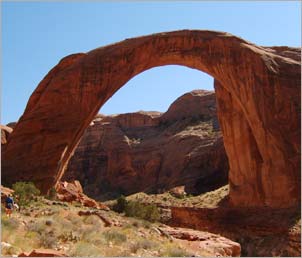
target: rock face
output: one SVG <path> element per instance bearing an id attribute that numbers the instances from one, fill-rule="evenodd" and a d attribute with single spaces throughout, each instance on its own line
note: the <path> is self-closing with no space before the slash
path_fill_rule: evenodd
<path id="1" fill-rule="evenodd" d="M 24 113 L 16 125 L 5 150 L 2 174 L 2 180 L 9 184 L 16 180 L 33 180 L 43 192 L 48 191 L 62 176 L 70 157 L 84 132 L 95 116 L 102 105 L 120 88 L 135 75 L 153 67 L 174 64 L 190 67 L 207 73 L 215 78 L 215 89 L 217 93 L 218 113 L 230 166 L 230 202 L 236 206 L 252 206 L 287 207 L 299 205 L 301 199 L 300 186 L 301 182 L 300 167 L 300 116 L 301 52 L 300 48 L 280 47 L 261 47 L 230 34 L 221 32 L 183 30 L 129 39 L 84 53 L 75 54 L 65 57 L 46 75 L 30 98 Z"/>
<path id="2" fill-rule="evenodd" d="M 109 192 L 115 192 L 129 194 L 142 191 L 150 193 L 154 193 L 170 189 L 176 186 L 184 186 L 187 193 L 196 194 L 214 189 L 227 183 L 227 177 L 229 168 L 217 119 L 216 112 L 215 93 L 207 91 L 198 90 L 185 94 L 174 102 L 166 113 L 146 112 L 131 113 L 105 117 L 97 117 L 89 126 L 68 165 L 66 172 L 62 179 L 68 181 L 78 179 L 85 188 L 85 193 L 94 197 Z"/>

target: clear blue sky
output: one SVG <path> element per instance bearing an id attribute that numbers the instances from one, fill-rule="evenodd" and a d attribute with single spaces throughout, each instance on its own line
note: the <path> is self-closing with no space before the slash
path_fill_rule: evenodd
<path id="1" fill-rule="evenodd" d="M 301 46 L 300 7 L 300 2 L 270 2 L 219 2 L 209 1 L 181 2 L 177 1 L 163 2 L 60 2 L 2 2 L 2 80 L 1 125 L 16 120 L 22 115 L 29 97 L 38 84 L 52 67 L 63 57 L 72 53 L 83 52 L 128 38 L 160 32 L 182 29 L 202 29 L 224 31 L 228 32 L 260 45 L 278 45 Z M 213 89 L 213 79 L 204 73 L 183 67 L 177 66 L 166 66 L 151 69 L 137 76 L 130 81 L 106 103 L 101 112 L 107 114 L 131 112 L 139 110 L 149 110 L 166 111 L 171 102 L 184 93 L 194 89 Z"/>

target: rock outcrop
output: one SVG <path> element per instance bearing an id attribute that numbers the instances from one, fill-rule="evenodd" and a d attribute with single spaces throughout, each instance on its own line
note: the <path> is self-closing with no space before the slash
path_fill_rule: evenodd
<path id="1" fill-rule="evenodd" d="M 4 144 L 6 144 L 9 136 L 12 132 L 13 130 L 11 127 L 3 125 L 0 125 L 1 133 L 1 146 L 3 147 Z"/>
<path id="2" fill-rule="evenodd" d="M 174 64 L 190 67 L 207 73 L 215 78 L 215 89 L 217 93 L 218 113 L 230 166 L 230 201 L 234 206 L 257 207 L 288 207 L 300 205 L 301 199 L 300 147 L 301 67 L 301 49 L 288 47 L 262 47 L 227 33 L 211 31 L 183 30 L 129 39 L 84 53 L 73 54 L 64 58 L 46 75 L 30 98 L 24 113 L 16 125 L 5 150 L 2 171 L 2 180 L 9 184 L 16 180 L 34 181 L 42 191 L 46 192 L 59 181 L 74 150 L 85 130 L 94 118 L 100 108 L 116 91 L 137 74 L 153 67 Z"/>
<path id="3" fill-rule="evenodd" d="M 155 112 L 140 112 L 104 117 L 96 117 L 86 131 L 68 165 L 66 172 L 62 179 L 68 181 L 78 179 L 84 187 L 87 194 L 94 197 L 104 193 L 113 192 L 127 194 L 144 191 L 150 193 L 155 193 L 167 190 L 177 186 L 184 186 L 187 193 L 196 194 L 215 189 L 227 183 L 227 177 L 229 168 L 217 119 L 216 112 L 215 93 L 207 91 L 197 90 L 183 95 L 174 102 L 166 113 L 162 114 Z"/>
<path id="4" fill-rule="evenodd" d="M 202 256 L 211 257 L 240 257 L 241 252 L 241 248 L 240 244 L 224 237 L 214 234 L 208 232 L 200 231 L 190 229 L 180 228 L 162 227 L 158 229 L 165 235 L 170 236 L 179 241 L 180 246 L 183 242 L 189 245 L 192 249 L 197 251 L 196 256 L 201 256 L 198 252 L 199 250 L 202 251 Z"/>
<path id="5" fill-rule="evenodd" d="M 50 249 L 36 249 L 29 252 L 24 252 L 19 254 L 18 257 L 69 257 L 63 253 L 62 252 Z"/>
<path id="6" fill-rule="evenodd" d="M 84 206 L 98 209 L 109 210 L 107 206 L 88 197 L 83 193 L 83 190 L 81 184 L 76 180 L 72 182 L 61 182 L 60 180 L 56 186 L 56 195 L 59 200 L 62 201 L 70 202 L 75 201 L 79 202 Z"/>

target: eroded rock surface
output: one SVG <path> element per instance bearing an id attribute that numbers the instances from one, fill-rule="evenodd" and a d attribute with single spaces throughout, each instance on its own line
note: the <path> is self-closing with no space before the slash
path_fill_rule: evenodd
<path id="1" fill-rule="evenodd" d="M 102 105 L 120 88 L 135 75 L 153 67 L 172 64 L 182 65 L 205 72 L 214 77 L 216 82 L 218 113 L 230 166 L 230 200 L 233 205 L 249 207 L 253 206 L 286 207 L 296 206 L 301 203 L 300 142 L 300 120 L 301 52 L 300 48 L 282 47 L 262 47 L 227 33 L 211 31 L 183 30 L 129 39 L 84 53 L 75 54 L 65 57 L 46 75 L 30 98 L 24 113 L 16 125 L 5 150 L 2 171 L 2 180 L 9 184 L 15 181 L 34 181 L 43 192 L 47 192 L 62 176 L 70 157 L 84 132 L 95 116 Z"/>
<path id="2" fill-rule="evenodd" d="M 196 194 L 215 189 L 227 183 L 227 177 L 229 168 L 217 119 L 216 112 L 215 93 L 208 91 L 196 90 L 179 97 L 170 107 L 166 113 L 161 114 L 157 112 L 145 112 L 131 113 L 112 116 L 99 116 L 90 124 L 69 163 L 63 179 L 68 181 L 78 179 L 84 187 L 87 194 L 94 197 L 104 193 L 113 192 L 127 194 L 144 191 L 150 193 L 156 193 L 176 187 L 183 187 L 187 193 Z"/>

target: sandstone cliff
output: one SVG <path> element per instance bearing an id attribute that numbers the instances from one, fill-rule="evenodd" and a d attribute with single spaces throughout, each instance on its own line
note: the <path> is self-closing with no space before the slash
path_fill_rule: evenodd
<path id="1" fill-rule="evenodd" d="M 75 179 L 79 179 L 84 187 L 86 193 L 94 197 L 106 192 L 115 192 L 129 194 L 141 191 L 152 193 L 170 189 L 176 186 L 184 185 L 186 192 L 195 194 L 214 189 L 227 183 L 228 164 L 216 115 L 215 93 L 207 91 L 197 90 L 186 94 L 177 99 L 170 107 L 166 113 L 152 112 L 140 112 L 109 116 L 100 116 L 96 117 L 86 131 L 69 163 L 63 179 L 69 181 Z"/>

